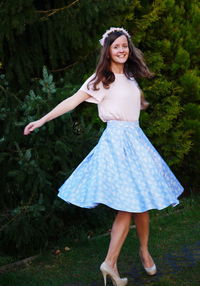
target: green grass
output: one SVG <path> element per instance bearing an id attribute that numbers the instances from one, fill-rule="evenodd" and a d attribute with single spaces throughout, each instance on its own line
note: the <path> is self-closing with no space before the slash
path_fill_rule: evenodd
<path id="1" fill-rule="evenodd" d="M 131 229 L 120 256 L 119 263 L 120 272 L 122 276 L 127 276 L 129 280 L 128 286 L 134 285 L 173 286 L 200 286 L 200 223 L 199 218 L 200 196 L 187 199 L 182 199 L 181 204 L 175 208 L 168 208 L 162 211 L 151 211 L 151 226 L 150 249 L 158 268 L 158 274 L 154 277 L 149 277 L 145 274 L 138 257 L 138 241 L 136 235 L 135 229 Z M 91 240 L 85 240 L 72 245 L 70 251 L 64 251 L 65 245 L 60 245 L 61 254 L 56 256 L 50 252 L 42 253 L 39 258 L 29 265 L 15 271 L 5 273 L 0 276 L 0 286 L 71 286 L 75 285 L 80 286 L 99 286 L 104 284 L 99 270 L 99 266 L 105 257 L 109 241 L 109 236 L 104 236 L 95 238 Z"/>

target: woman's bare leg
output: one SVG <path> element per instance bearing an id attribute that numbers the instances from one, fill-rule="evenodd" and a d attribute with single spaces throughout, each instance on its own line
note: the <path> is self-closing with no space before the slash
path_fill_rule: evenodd
<path id="1" fill-rule="evenodd" d="M 148 249 L 149 231 L 149 214 L 148 212 L 144 212 L 142 213 L 134 213 L 134 219 L 136 227 L 137 233 L 139 239 L 140 245 L 140 255 L 144 266 L 148 268 L 153 266 L 154 263 L 152 258 L 150 254 L 149 253 Z"/>
<path id="2" fill-rule="evenodd" d="M 117 269 L 117 260 L 120 253 L 121 248 L 126 238 L 129 231 L 130 223 L 131 221 L 132 213 L 127 212 L 119 211 L 114 221 L 111 232 L 111 238 L 107 255 L 105 259 L 105 260 L 109 266 L 113 268 L 118 274 Z"/>

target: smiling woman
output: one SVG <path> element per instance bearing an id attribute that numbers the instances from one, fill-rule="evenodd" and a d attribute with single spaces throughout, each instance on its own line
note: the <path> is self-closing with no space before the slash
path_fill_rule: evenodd
<path id="1" fill-rule="evenodd" d="M 62 102 L 40 120 L 31 123 L 23 130 L 26 136 L 36 128 L 41 126 L 46 122 L 71 110 L 84 101 L 98 104 L 99 117 L 107 123 L 107 127 L 103 133 L 98 143 L 60 188 L 58 196 L 67 202 L 83 208 L 91 208 L 99 204 L 103 204 L 118 211 L 111 232 L 111 239 L 107 255 L 100 268 L 106 286 L 106 276 L 110 276 L 115 286 L 125 286 L 128 282 L 127 278 L 120 278 L 117 267 L 117 262 L 121 248 L 128 233 L 132 216 L 134 217 L 140 244 L 139 254 L 145 270 L 150 276 L 156 274 L 156 266 L 148 250 L 149 228 L 149 216 L 148 211 L 152 209 L 162 209 L 170 205 L 176 206 L 179 202 L 178 198 L 183 189 L 167 165 L 149 141 L 139 126 L 139 119 L 142 102 L 141 91 L 135 79 L 139 77 L 148 77 L 152 75 L 145 63 L 141 52 L 135 48 L 127 31 L 122 28 L 112 28 L 103 35 L 101 42 L 102 46 L 100 59 L 95 72 L 81 87 L 77 93 Z"/>
<path id="2" fill-rule="evenodd" d="M 129 54 L 129 49 L 127 37 L 124 35 L 122 35 L 115 40 L 110 47 L 111 66 L 111 70 L 115 73 L 119 74 L 124 73 L 123 68 L 123 64 L 127 61 Z"/>
<path id="3" fill-rule="evenodd" d="M 94 90 L 96 90 L 96 85 L 102 81 L 104 88 L 109 88 L 109 85 L 114 82 L 115 78 L 114 73 L 116 74 L 123 73 L 129 79 L 146 77 L 150 78 L 154 74 L 150 72 L 143 58 L 143 55 L 141 51 L 135 47 L 131 40 L 130 36 L 127 31 L 122 28 L 112 28 L 105 33 L 100 41 L 102 48 L 100 57 L 99 62 L 97 66 L 95 75 L 94 80 Z M 141 98 L 142 103 L 143 105 L 143 98 Z"/>

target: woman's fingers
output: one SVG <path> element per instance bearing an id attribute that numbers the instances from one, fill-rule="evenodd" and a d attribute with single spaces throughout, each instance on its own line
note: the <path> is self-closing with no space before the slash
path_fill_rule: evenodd
<path id="1" fill-rule="evenodd" d="M 24 135 L 27 135 L 31 133 L 29 132 L 31 132 L 37 127 L 35 123 L 30 123 L 25 127 L 24 131 Z"/>
<path id="2" fill-rule="evenodd" d="M 25 127 L 24 131 L 24 135 L 28 135 L 30 133 L 30 129 L 32 125 L 33 124 L 29 124 Z"/>
<path id="3" fill-rule="evenodd" d="M 30 134 L 33 130 L 42 126 L 45 122 L 45 121 L 41 119 L 36 121 L 35 121 L 28 124 L 24 129 L 24 135 L 26 135 Z"/>

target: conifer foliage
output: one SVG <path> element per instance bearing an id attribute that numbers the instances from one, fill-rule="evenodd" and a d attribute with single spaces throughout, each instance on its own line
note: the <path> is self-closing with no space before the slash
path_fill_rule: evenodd
<path id="1" fill-rule="evenodd" d="M 128 1 L 124 0 L 120 1 L 105 1 L 81 0 L 76 1 L 68 0 L 59 0 L 55 1 L 49 0 L 44 1 L 30 0 L 13 0 L 9 1 L 2 1 L 0 12 L 1 23 L 0 36 L 0 58 L 6 73 L 7 79 L 17 86 L 26 85 L 30 82 L 30 77 L 36 77 L 41 75 L 41 66 L 46 65 L 53 70 L 62 70 L 78 61 L 83 57 L 86 57 L 95 47 L 100 33 L 112 24 L 118 24 L 125 11 Z"/>
<path id="2" fill-rule="evenodd" d="M 200 48 L 200 43 L 198 35 L 200 34 L 200 6 L 199 1 L 194 0 L 190 1 L 168 0 L 165 1 L 157 0 L 150 5 L 141 5 L 139 9 L 140 15 L 135 21 L 133 32 L 137 45 L 143 50 L 150 66 L 154 72 L 155 76 L 151 83 L 145 81 L 141 82 L 148 99 L 151 103 L 151 107 L 147 113 L 143 114 L 142 121 L 147 133 L 155 145 L 166 159 L 169 165 L 173 166 L 183 184 L 186 186 L 186 193 L 189 189 L 195 190 L 199 190 L 199 181 L 197 169 L 200 167 L 196 159 L 200 154 L 199 142 L 200 130 L 199 126 L 200 114 L 199 101 L 200 103 L 200 88 L 199 65 L 200 61 L 198 56 Z M 128 25 L 130 30 L 132 21 L 130 21 Z"/>
<path id="3" fill-rule="evenodd" d="M 199 58 L 200 42 L 198 36 L 200 32 L 200 5 L 198 0 L 165 0 L 145 1 L 141 0 L 105 1 L 96 0 L 66 1 L 2 0 L 0 6 L 1 27 L 0 32 L 0 79 L 1 137 L 0 141 L 1 151 L 0 157 L 1 171 L 1 198 L 0 205 L 1 211 L 0 222 L 1 228 L 0 243 L 7 252 L 25 254 L 33 253 L 64 234 L 74 236 L 74 226 L 81 219 L 82 230 L 96 229 L 106 222 L 107 209 L 103 212 L 98 209 L 87 211 L 68 205 L 57 198 L 57 189 L 96 143 L 104 126 L 97 117 L 96 106 L 84 103 L 75 110 L 47 124 L 26 138 L 22 134 L 23 128 L 29 122 L 37 119 L 46 113 L 62 100 L 75 92 L 83 81 L 94 71 L 99 46 L 98 41 L 104 31 L 111 26 L 122 26 L 129 31 L 136 46 L 143 51 L 149 67 L 156 75 L 151 79 L 137 79 L 150 105 L 149 109 L 141 114 L 141 125 L 147 135 L 184 185 L 187 190 L 199 190 L 199 173 L 200 164 L 198 158 L 200 154 L 199 142 L 200 138 L 200 83 Z"/>

